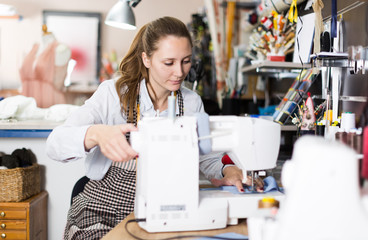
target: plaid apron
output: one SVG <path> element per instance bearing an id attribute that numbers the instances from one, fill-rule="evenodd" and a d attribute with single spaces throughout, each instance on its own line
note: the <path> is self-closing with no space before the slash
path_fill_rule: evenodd
<path id="1" fill-rule="evenodd" d="M 64 234 L 64 239 L 100 239 L 130 214 L 134 209 L 135 190 L 136 180 L 136 159 L 125 162 L 113 162 L 107 173 L 102 180 L 91 180 L 86 184 L 83 192 L 74 197 L 72 205 L 68 212 L 67 223 Z M 179 89 L 176 94 L 178 99 L 179 112 L 178 116 L 184 116 L 184 104 L 182 95 Z M 137 112 L 134 108 L 134 124 L 137 125 Z M 130 134 L 125 135 L 129 141 Z M 137 99 L 137 104 L 139 104 L 139 95 Z"/>

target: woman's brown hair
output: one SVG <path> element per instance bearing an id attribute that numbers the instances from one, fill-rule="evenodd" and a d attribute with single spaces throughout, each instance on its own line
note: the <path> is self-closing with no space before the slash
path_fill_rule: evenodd
<path id="1" fill-rule="evenodd" d="M 145 25 L 138 31 L 126 55 L 122 60 L 119 66 L 120 76 L 116 83 L 116 88 L 120 101 L 122 110 L 128 117 L 129 122 L 133 122 L 133 109 L 135 108 L 140 86 L 141 79 L 145 79 L 148 84 L 149 82 L 149 77 L 148 70 L 143 63 L 142 58 L 142 53 L 145 52 L 149 59 L 158 48 L 158 42 L 163 38 L 169 35 L 179 37 L 186 37 L 192 46 L 192 42 L 190 34 L 185 24 L 181 21 L 172 17 L 162 17 Z M 128 106 L 134 106 L 129 108 L 129 113 L 128 110 Z"/>

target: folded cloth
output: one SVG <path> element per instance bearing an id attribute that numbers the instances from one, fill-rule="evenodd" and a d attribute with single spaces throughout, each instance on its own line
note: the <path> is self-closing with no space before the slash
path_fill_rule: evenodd
<path id="1" fill-rule="evenodd" d="M 264 179 L 263 178 L 264 184 L 264 192 L 280 191 L 280 189 L 274 177 L 270 176 L 269 176 Z"/>
<path id="2" fill-rule="evenodd" d="M 18 96 L 13 96 L 5 98 L 4 100 L 0 101 L 0 119 L 7 119 L 11 118 L 22 119 L 42 119 L 44 114 L 43 113 L 41 109 L 37 108 L 36 102 L 34 98 L 22 96 L 23 95 L 16 95 Z"/>
<path id="3" fill-rule="evenodd" d="M 41 108 L 37 107 L 37 104 L 35 99 L 31 97 L 26 97 L 22 95 L 18 95 L 5 98 L 4 100 L 0 101 L 0 119 L 8 119 L 13 118 L 21 120 L 39 120 L 60 121 L 64 121 L 69 116 L 71 112 L 80 106 L 68 104 L 56 104 L 47 108 Z"/>
<path id="4" fill-rule="evenodd" d="M 51 106 L 45 110 L 45 115 L 44 119 L 47 120 L 54 121 L 58 121 L 60 122 L 66 120 L 66 119 L 70 114 L 73 111 L 79 107 L 80 106 L 68 104 L 56 104 L 52 106 Z"/>

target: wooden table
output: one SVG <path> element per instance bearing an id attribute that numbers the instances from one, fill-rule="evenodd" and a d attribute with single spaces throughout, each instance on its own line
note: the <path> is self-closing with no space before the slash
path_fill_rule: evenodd
<path id="1" fill-rule="evenodd" d="M 129 224 L 128 227 L 129 231 L 140 238 L 157 239 L 187 235 L 213 236 L 224 233 L 232 232 L 244 235 L 248 235 L 247 225 L 245 219 L 240 220 L 238 225 L 230 226 L 223 229 L 210 230 L 196 231 L 172 232 L 166 233 L 149 233 L 143 229 L 139 227 L 139 225 L 135 222 Z M 128 234 L 125 229 L 125 225 L 128 220 L 135 218 L 133 213 L 132 213 L 106 235 L 103 238 L 103 240 L 122 240 L 120 239 L 129 240 L 133 240 L 135 239 Z"/>

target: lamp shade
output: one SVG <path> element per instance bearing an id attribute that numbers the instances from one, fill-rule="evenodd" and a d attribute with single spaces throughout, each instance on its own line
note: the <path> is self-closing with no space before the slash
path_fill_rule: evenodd
<path id="1" fill-rule="evenodd" d="M 109 11 L 105 20 L 105 24 L 115 27 L 123 29 L 133 30 L 136 29 L 135 22 L 135 17 L 133 12 L 132 9 L 129 4 L 129 0 L 119 0 Z"/>

